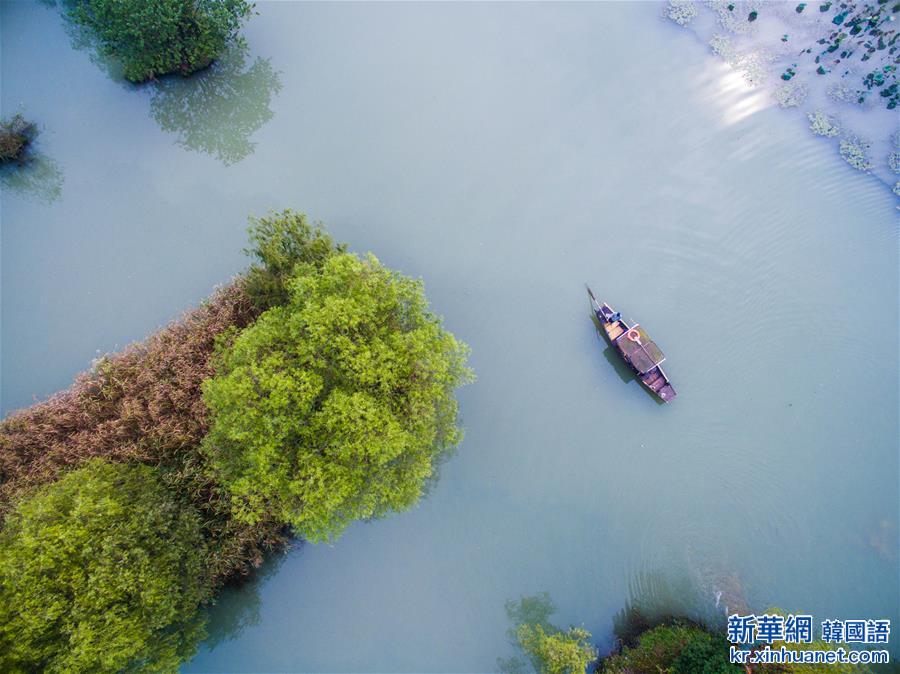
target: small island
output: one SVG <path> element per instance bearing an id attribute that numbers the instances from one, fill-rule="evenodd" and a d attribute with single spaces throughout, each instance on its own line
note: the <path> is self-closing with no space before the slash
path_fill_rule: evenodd
<path id="1" fill-rule="evenodd" d="M 90 672 L 171 671 L 192 654 L 205 633 L 199 611 L 224 584 L 252 572 L 269 552 L 286 547 L 294 537 L 313 542 L 336 540 L 350 523 L 408 509 L 419 500 L 440 463 L 461 438 L 454 391 L 473 377 L 465 363 L 468 351 L 429 309 L 422 283 L 383 266 L 373 255 L 357 257 L 300 214 L 287 211 L 253 221 L 250 232 L 254 265 L 200 307 L 144 341 L 100 360 L 69 389 L 0 422 L 0 513 L 6 517 L 0 536 L 0 671 Z"/>
<path id="2" fill-rule="evenodd" d="M 16 114 L 11 119 L 0 122 L 0 164 L 22 160 L 27 149 L 36 135 L 37 129 L 35 124 L 27 120 L 20 114 Z"/>

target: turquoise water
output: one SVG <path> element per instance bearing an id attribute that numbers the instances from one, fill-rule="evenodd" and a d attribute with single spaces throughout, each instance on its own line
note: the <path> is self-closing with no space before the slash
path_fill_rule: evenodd
<path id="1" fill-rule="evenodd" d="M 805 120 L 769 106 L 686 32 L 660 19 L 656 3 L 504 4 L 262 3 L 245 31 L 250 51 L 195 80 L 138 88 L 120 83 L 85 50 L 74 50 L 54 8 L 7 1 L 2 4 L 2 112 L 23 111 L 41 123 L 40 162 L 25 178 L 2 175 L 2 405 L 7 412 L 66 386 L 96 355 L 147 335 L 242 269 L 245 216 L 290 205 L 323 220 L 337 238 L 425 281 L 429 297 L 452 331 L 470 344 L 478 381 L 459 393 L 467 437 L 426 500 L 409 513 L 354 526 L 335 545 L 301 546 L 267 565 L 253 582 L 225 593 L 210 611 L 210 637 L 185 672 L 306 671 L 486 672 L 509 653 L 504 601 L 546 589 L 559 607 L 557 623 L 585 623 L 602 649 L 611 647 L 614 616 L 629 602 L 710 617 L 735 606 L 810 612 L 818 618 L 888 617 L 898 621 L 898 257 L 896 200 L 880 182 L 855 171 L 805 130 Z M 584 282 L 626 315 L 641 322 L 664 350 L 679 399 L 660 407 L 618 368 L 590 321 Z"/>

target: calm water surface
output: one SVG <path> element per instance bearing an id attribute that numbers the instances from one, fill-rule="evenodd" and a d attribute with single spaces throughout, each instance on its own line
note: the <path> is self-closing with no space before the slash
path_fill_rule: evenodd
<path id="1" fill-rule="evenodd" d="M 266 566 L 253 583 L 226 593 L 210 612 L 211 637 L 185 672 L 298 671 L 484 672 L 509 653 L 504 601 L 546 589 L 559 606 L 558 623 L 584 623 L 604 649 L 611 645 L 614 615 L 629 603 L 708 616 L 734 606 L 811 612 L 818 618 L 890 617 L 898 621 L 898 227 L 894 199 L 882 185 L 843 164 L 831 146 L 806 133 L 802 118 L 769 107 L 687 33 L 660 19 L 657 4 L 365 4 L 263 3 L 245 31 L 250 48 L 197 79 L 141 88 L 125 85 L 71 44 L 54 8 L 6 1 L 2 5 L 2 111 L 23 110 L 43 125 L 39 161 L 25 177 L 2 176 L 2 405 L 7 412 L 63 387 L 98 354 L 147 335 L 242 269 L 245 216 L 291 205 L 322 219 L 339 239 L 427 282 L 428 295 L 450 329 L 470 344 L 478 382 L 460 392 L 467 437 L 429 497 L 410 513 L 353 527 L 334 545 L 302 546 Z M 641 321 L 666 351 L 679 399 L 663 408 L 623 375 L 590 322 L 584 281 L 628 316 Z"/>

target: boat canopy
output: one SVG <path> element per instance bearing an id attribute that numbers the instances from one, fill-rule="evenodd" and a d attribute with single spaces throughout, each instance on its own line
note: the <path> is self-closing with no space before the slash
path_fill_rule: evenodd
<path id="1" fill-rule="evenodd" d="M 659 348 L 638 324 L 618 338 L 617 342 L 623 353 L 639 372 L 643 374 L 651 370 L 665 360 L 665 356 Z M 634 341 L 627 336 L 635 329 L 638 333 L 638 340 Z"/>

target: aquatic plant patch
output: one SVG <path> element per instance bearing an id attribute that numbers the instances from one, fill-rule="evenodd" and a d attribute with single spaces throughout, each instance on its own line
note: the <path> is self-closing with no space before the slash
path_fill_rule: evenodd
<path id="1" fill-rule="evenodd" d="M 890 137 L 896 128 L 896 109 L 900 102 L 897 73 L 900 62 L 900 1 L 798 3 L 714 0 L 706 3 L 693 3 L 693 12 L 685 13 L 680 3 L 670 2 L 664 15 L 674 23 L 692 31 L 731 67 L 742 73 L 750 86 L 766 88 L 780 107 L 800 109 L 810 117 L 812 133 L 833 140 L 836 151 L 851 167 L 873 174 L 890 186 L 897 181 L 889 167 L 889 156 L 893 149 Z M 843 120 L 840 125 L 825 120 Z"/>

